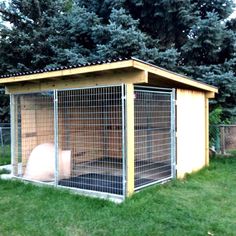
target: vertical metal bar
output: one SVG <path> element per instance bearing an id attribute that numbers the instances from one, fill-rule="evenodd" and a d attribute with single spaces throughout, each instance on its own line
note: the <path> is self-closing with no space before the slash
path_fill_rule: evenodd
<path id="1" fill-rule="evenodd" d="M 0 134 L 1 148 L 2 158 L 4 158 L 4 148 L 3 135 L 3 130 L 2 132 L 3 129 L 4 128 L 0 127 Z"/>
<path id="2" fill-rule="evenodd" d="M 147 143 L 146 147 L 147 155 L 148 160 L 151 161 L 153 156 L 153 144 L 152 146 L 153 140 L 152 142 L 153 138 L 153 137 L 151 129 L 152 129 L 151 127 L 153 124 L 152 118 L 152 114 L 151 112 L 147 112 L 146 117 L 146 124 L 147 126 L 146 131 Z M 148 111 L 151 111 L 151 101 L 150 101 L 151 99 L 149 98 L 144 101 L 145 104 L 146 102 L 146 107 L 148 107 Z"/>
<path id="3" fill-rule="evenodd" d="M 221 146 L 220 144 L 221 150 L 221 154 L 224 154 L 222 155 L 226 154 L 225 149 L 225 127 L 226 126 L 222 125 L 220 127 L 220 132 Z"/>
<path id="4" fill-rule="evenodd" d="M 123 83 L 121 86 L 121 90 L 122 108 L 122 169 L 123 187 L 123 197 L 125 200 L 126 194 L 126 142 L 125 125 L 125 92 L 125 88 Z"/>
<path id="5" fill-rule="evenodd" d="M 134 116 L 134 88 L 133 84 L 126 84 L 125 87 L 125 128 L 126 134 L 125 132 L 126 139 L 125 137 L 126 145 L 126 157 L 125 155 L 126 163 L 126 195 L 127 197 L 131 196 L 134 192 L 134 186 L 135 182 L 134 177 L 135 171 L 134 167 L 135 161 L 135 153 L 134 132 L 134 121 L 135 123 Z"/>
<path id="6" fill-rule="evenodd" d="M 175 125 L 175 116 L 176 118 L 175 111 L 175 104 L 176 106 L 175 97 L 175 89 L 173 89 L 171 93 L 171 177 L 174 178 L 176 177 L 176 147 L 175 142 L 176 144 Z"/>
<path id="7" fill-rule="evenodd" d="M 58 179 L 59 175 L 58 170 L 59 165 L 58 160 L 58 150 L 59 146 L 58 141 L 58 91 L 56 90 L 54 90 L 54 151 L 55 167 L 54 173 L 55 177 L 54 183 L 56 187 L 58 184 Z"/>

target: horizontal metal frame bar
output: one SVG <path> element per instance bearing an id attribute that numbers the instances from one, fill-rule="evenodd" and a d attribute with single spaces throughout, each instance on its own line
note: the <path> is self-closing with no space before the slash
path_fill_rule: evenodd
<path id="1" fill-rule="evenodd" d="M 211 125 L 209 126 L 216 127 L 236 127 L 236 125 L 234 124 L 231 125 L 231 124 L 226 125 L 228 124 L 222 124 L 220 125 Z"/>
<path id="2" fill-rule="evenodd" d="M 158 150 L 157 151 L 147 152 L 145 154 L 157 153 L 161 151 Z M 162 151 L 168 151 L 172 149 L 170 148 L 166 148 L 164 149 L 160 150 Z M 138 148 L 137 150 L 139 150 Z"/>
<path id="3" fill-rule="evenodd" d="M 159 170 L 163 168 L 170 167 L 170 169 L 172 168 L 170 163 L 168 166 L 168 164 L 157 168 L 157 167 L 150 168 L 147 170 L 140 170 L 140 171 L 138 170 L 142 168 L 136 168 L 137 176 L 142 175 L 144 174 L 146 178 L 152 178 L 152 176 L 156 176 L 157 173 L 147 174 L 151 171 Z M 164 170 L 162 171 L 158 171 L 158 174 L 169 173 L 169 170 Z M 169 176 L 168 174 L 165 176 Z M 146 164 L 145 167 L 147 166 Z"/>
<path id="4" fill-rule="evenodd" d="M 14 179 L 16 179 L 27 182 L 31 182 L 36 184 L 40 184 L 50 186 L 54 186 L 54 181 L 48 182 L 44 182 L 36 180 L 33 180 L 22 177 L 17 176 L 13 176 Z"/>
<path id="5" fill-rule="evenodd" d="M 158 156 L 161 157 L 165 157 L 170 156 L 170 153 L 167 154 Z M 141 157 L 145 155 L 143 154 L 137 154 L 137 157 Z M 145 160 L 145 158 L 141 160 L 146 161 L 150 159 L 146 158 Z M 167 161 L 171 159 L 165 159 L 162 161 Z M 135 164 L 137 162 L 136 160 Z M 139 160 L 138 159 L 138 161 L 139 161 Z M 156 162 L 157 164 L 157 161 Z"/>
<path id="6" fill-rule="evenodd" d="M 76 88 L 71 88 L 59 89 L 57 90 L 58 92 L 65 91 L 82 90 L 87 89 L 102 88 L 107 88 L 116 87 L 120 87 L 124 84 L 116 84 L 112 85 L 105 85 L 91 86 Z"/>
<path id="7" fill-rule="evenodd" d="M 137 191 L 146 187 L 148 187 L 154 185 L 158 183 L 163 183 L 168 181 L 172 179 L 173 178 L 171 175 L 170 177 L 164 178 L 160 180 L 156 181 L 153 182 L 145 185 L 139 186 L 141 187 L 137 187 L 133 190 Z"/>
<path id="8" fill-rule="evenodd" d="M 121 203 L 124 200 L 122 195 L 113 194 L 109 193 L 105 193 L 91 190 L 88 190 L 76 188 L 59 185 L 58 184 L 55 188 L 54 182 L 45 182 L 33 180 L 31 180 L 21 177 L 13 176 L 13 178 L 24 182 L 29 183 L 35 184 L 39 186 L 45 186 L 52 187 L 56 189 L 58 188 L 67 190 L 72 192 L 73 193 L 78 193 L 78 194 L 90 197 L 97 197 L 99 198 L 113 201 L 117 203 Z"/>

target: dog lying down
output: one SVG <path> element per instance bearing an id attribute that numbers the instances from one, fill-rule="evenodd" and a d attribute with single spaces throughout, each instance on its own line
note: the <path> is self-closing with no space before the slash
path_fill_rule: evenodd
<path id="1" fill-rule="evenodd" d="M 32 180 L 50 182 L 54 180 L 55 164 L 55 149 L 54 144 L 50 143 L 45 143 L 39 145 L 33 149 L 31 153 L 27 162 L 25 173 L 23 177 L 27 179 Z M 70 150 L 66 150 L 64 151 L 59 149 L 58 152 L 59 175 L 59 179 L 69 178 L 70 177 L 71 169 L 71 152 Z"/>

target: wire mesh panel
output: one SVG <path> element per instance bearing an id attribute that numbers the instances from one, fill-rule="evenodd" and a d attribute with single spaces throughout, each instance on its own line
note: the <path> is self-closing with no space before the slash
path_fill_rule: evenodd
<path id="1" fill-rule="evenodd" d="M 0 123 L 0 158 L 9 158 L 10 156 L 10 141 L 11 143 L 10 134 L 10 124 L 8 123 Z"/>
<path id="2" fill-rule="evenodd" d="M 53 92 L 45 92 L 43 93 L 39 93 L 15 95 L 11 105 L 12 107 L 12 134 L 13 144 L 12 149 L 14 154 L 13 161 L 15 175 L 23 177 L 31 180 L 44 181 L 49 182 L 54 180 L 54 127 L 53 129 L 54 121 L 54 114 L 53 110 L 54 104 Z"/>
<path id="3" fill-rule="evenodd" d="M 135 117 L 135 189 L 137 189 L 156 182 L 165 180 L 172 177 L 173 173 L 173 147 L 174 149 L 173 140 L 173 129 L 174 125 L 173 120 L 173 116 L 172 91 L 161 91 L 144 88 L 135 87 L 135 97 L 134 101 Z"/>
<path id="4" fill-rule="evenodd" d="M 228 124 L 230 125 L 225 124 L 222 124 L 218 125 L 210 125 L 209 128 L 209 145 L 211 149 L 211 151 L 218 153 L 225 154 L 229 151 L 235 151 L 236 149 L 236 125 L 234 124 Z"/>
<path id="5" fill-rule="evenodd" d="M 221 125 L 219 126 L 220 134 L 220 149 L 222 154 L 224 154 L 228 151 L 235 151 L 236 149 L 236 125 Z"/>
<path id="6" fill-rule="evenodd" d="M 90 190 L 115 194 L 123 194 L 123 181 L 122 172 L 123 168 L 122 151 L 122 91 L 122 86 L 114 86 L 110 87 L 102 87 L 78 89 L 72 90 L 58 91 L 58 96 L 59 152 L 59 185 L 86 190 Z"/>

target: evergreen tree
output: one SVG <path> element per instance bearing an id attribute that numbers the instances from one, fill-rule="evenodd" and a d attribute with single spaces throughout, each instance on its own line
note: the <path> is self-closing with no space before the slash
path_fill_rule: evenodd
<path id="1" fill-rule="evenodd" d="M 191 27 L 189 34 L 189 38 L 185 45 L 181 48 L 183 55 L 184 60 L 184 64 L 190 64 L 194 66 L 197 65 L 204 65 L 215 64 L 219 62 L 217 61 L 224 59 L 219 56 L 222 56 L 223 44 L 226 39 L 228 33 L 225 29 L 225 25 L 220 21 L 218 15 L 215 13 L 208 13 L 205 19 L 198 18 L 200 19 Z"/>
<path id="2" fill-rule="evenodd" d="M 123 8 L 119 9 L 120 10 L 113 9 L 110 16 L 108 24 L 98 25 L 93 28 L 93 37 L 94 41 L 97 45 L 96 52 L 97 58 L 105 59 L 111 57 L 109 58 L 122 57 L 128 57 L 136 54 L 145 47 L 149 39 L 147 35 L 138 30 L 138 24 L 139 24 L 138 20 L 134 20 Z"/>
<path id="3" fill-rule="evenodd" d="M 149 0 L 130 0 L 129 7 L 131 13 L 134 18 L 140 19 L 140 26 L 141 30 L 152 36 L 154 38 L 158 38 L 160 42 L 159 42 L 162 49 L 173 46 L 178 49 L 186 42 L 189 29 L 196 16 L 192 12 L 192 7 L 189 0 L 178 0 L 180 1 L 166 0 L 155 1 Z"/>
<path id="4" fill-rule="evenodd" d="M 151 37 L 159 40 L 159 47 L 161 50 L 165 50 L 174 46 L 178 49 L 184 44 L 187 39 L 188 32 L 189 28 L 195 17 L 192 13 L 192 7 L 189 0 L 180 0 L 176 1 L 170 0 L 161 0 L 157 1 L 149 0 L 119 0 L 115 1 L 111 0 L 80 0 L 80 3 L 85 6 L 91 11 L 95 12 L 100 18 L 101 16 L 103 22 L 107 23 L 112 9 L 118 9 L 123 8 L 130 13 L 133 19 L 138 19 L 139 23 L 138 27 L 141 31 L 145 33 Z"/>
<path id="5" fill-rule="evenodd" d="M 16 72 L 43 68 L 51 63 L 53 54 L 54 53 L 48 40 L 48 38 L 51 33 L 50 25 L 53 18 L 59 15 L 63 9 L 63 5 L 61 1 L 39 0 L 12 0 L 8 4 L 2 3 L 0 6 L 0 15 L 1 19 L 0 30 L 1 35 L 0 42 L 0 74 L 7 74 Z M 9 97 L 1 91 L 0 94 L 0 123 L 5 122 L 9 122 Z"/>
<path id="6" fill-rule="evenodd" d="M 5 94 L 4 89 L 5 88 L 0 88 L 0 123 L 8 123 L 10 122 L 9 111 L 10 113 L 9 102 L 9 96 Z"/>
<path id="7" fill-rule="evenodd" d="M 84 7 L 81 7 L 73 3 L 69 9 L 68 7 L 66 13 L 54 18 L 52 22 L 51 28 L 52 34 L 50 35 L 48 40 L 51 46 L 53 52 L 53 56 L 51 58 L 53 64 L 59 65 L 63 65 L 83 63 L 88 62 L 90 58 L 91 53 L 96 47 L 92 37 L 92 30 L 96 25 L 100 25 L 100 20 L 95 13 L 86 11 L 88 10 Z"/>
<path id="8" fill-rule="evenodd" d="M 234 0 L 191 0 L 191 3 L 193 7 L 193 12 L 194 12 L 201 17 L 201 19 L 207 18 L 209 12 L 216 13 L 218 16 L 220 20 L 224 20 L 229 17 L 232 13 L 235 5 Z"/>
<path id="9" fill-rule="evenodd" d="M 216 98 L 211 107 L 211 110 L 221 105 L 223 112 L 223 116 L 225 119 L 236 115 L 236 111 L 235 107 L 236 101 L 236 79 L 235 75 L 236 49 L 235 47 L 236 37 L 235 31 L 233 31 L 233 22 L 229 21 L 223 21 L 216 11 L 209 12 L 203 17 L 198 16 L 198 20 L 196 22 L 191 28 L 189 35 L 189 39 L 183 47 L 181 48 L 182 66 L 183 71 L 188 75 L 196 79 L 213 85 L 219 88 L 219 93 Z"/>
<path id="10" fill-rule="evenodd" d="M 2 4 L 0 8 L 0 12 L 3 22 L 7 22 L 9 25 L 1 24 L 0 27 L 1 36 L 0 43 L 0 73 L 8 73 L 23 70 L 29 70 L 42 68 L 49 64 L 53 55 L 50 43 L 48 40 L 49 35 L 51 34 L 50 29 L 51 20 L 55 17 L 59 15 L 62 10 L 63 5 L 59 0 L 55 1 L 47 0 L 12 0 L 8 6 Z"/>
<path id="11" fill-rule="evenodd" d="M 149 36 L 138 29 L 139 24 L 139 20 L 134 20 L 131 15 L 126 12 L 125 9 L 121 8 L 118 10 L 113 8 L 111 12 L 108 24 L 100 25 L 93 27 L 93 37 L 94 41 L 97 45 L 95 52 L 91 57 L 91 60 L 111 58 L 120 57 L 128 57 L 132 56 L 154 63 L 158 64 L 163 67 L 171 69 L 175 68 L 177 63 L 179 54 L 176 49 L 170 48 L 162 51 L 158 49 L 159 47 L 159 41 L 153 39 Z"/>

